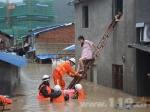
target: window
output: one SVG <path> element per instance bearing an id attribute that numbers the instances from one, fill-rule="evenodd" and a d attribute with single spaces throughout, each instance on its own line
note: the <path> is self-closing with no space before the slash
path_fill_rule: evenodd
<path id="1" fill-rule="evenodd" d="M 123 13 L 123 0 L 115 0 L 115 13 L 117 14 L 119 12 Z"/>
<path id="2" fill-rule="evenodd" d="M 88 6 L 83 6 L 82 9 L 82 15 L 83 17 L 82 18 L 83 28 L 88 28 L 89 24 L 88 10 Z"/>

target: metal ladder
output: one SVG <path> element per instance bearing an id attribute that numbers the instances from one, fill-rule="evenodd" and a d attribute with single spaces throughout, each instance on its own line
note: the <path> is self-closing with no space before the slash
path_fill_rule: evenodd
<path id="1" fill-rule="evenodd" d="M 74 78 L 67 88 L 68 89 L 74 89 L 76 83 L 77 84 L 78 83 L 87 76 L 87 73 L 89 70 L 93 65 L 96 59 L 100 54 L 103 48 L 107 42 L 107 41 L 115 26 L 118 21 L 115 20 L 117 19 L 121 19 L 119 18 L 123 15 L 119 13 L 114 17 L 114 19 L 113 20 L 106 31 L 102 38 L 97 46 L 98 50 L 95 50 L 93 53 L 93 58 L 89 60 L 86 60 L 86 62 L 84 62 L 85 69 L 84 70 L 82 73 L 82 77 L 74 77 Z"/>

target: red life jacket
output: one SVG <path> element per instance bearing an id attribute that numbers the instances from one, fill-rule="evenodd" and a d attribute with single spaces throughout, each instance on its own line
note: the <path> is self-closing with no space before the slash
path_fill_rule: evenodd
<path id="1" fill-rule="evenodd" d="M 50 102 L 50 97 L 46 98 L 41 94 L 43 93 L 40 93 L 40 91 L 44 86 L 45 86 L 48 93 L 49 94 L 51 94 L 51 90 L 52 92 L 51 87 L 45 85 L 41 85 L 40 89 L 39 90 L 39 92 L 38 99 L 43 100 L 49 100 Z"/>
<path id="2" fill-rule="evenodd" d="M 64 99 L 64 95 L 63 90 L 61 94 L 58 98 L 54 98 L 53 101 L 54 102 L 64 102 L 65 100 Z"/>
<path id="3" fill-rule="evenodd" d="M 85 96 L 84 91 L 82 88 L 81 90 L 76 91 L 78 92 L 78 99 L 84 99 Z"/>

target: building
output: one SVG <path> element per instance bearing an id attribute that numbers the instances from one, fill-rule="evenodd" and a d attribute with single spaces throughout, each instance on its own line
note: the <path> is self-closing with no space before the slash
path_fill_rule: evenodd
<path id="1" fill-rule="evenodd" d="M 147 28 L 147 35 L 149 38 L 150 31 L 148 27 L 150 20 L 150 6 L 149 8 L 150 1 L 148 0 L 140 1 L 142 0 L 74 0 L 75 12 L 75 24 L 76 22 L 75 29 L 76 55 L 76 59 L 79 59 L 81 50 L 80 44 L 77 39 L 79 35 L 83 35 L 87 39 L 92 40 L 96 45 L 99 42 L 115 15 L 119 11 L 123 13 L 123 20 L 117 24 L 99 57 L 95 63 L 94 69 L 89 72 L 87 79 L 96 83 L 109 87 L 119 89 L 127 93 L 138 96 L 150 96 L 150 82 L 146 74 L 150 72 L 150 53 L 140 50 L 140 48 L 136 49 L 129 48 L 128 45 L 129 43 L 133 47 L 132 43 L 137 43 L 141 46 L 142 39 L 147 45 L 149 41 L 144 35 L 143 37 L 142 31 L 145 36 L 144 29 Z"/>
<path id="2" fill-rule="evenodd" d="M 47 26 L 63 23 L 74 22 L 74 8 L 73 6 L 71 7 L 66 4 L 70 1 L 68 0 L 64 0 L 62 3 L 62 0 L 24 0 L 21 2 L 7 3 L 7 4 L 3 2 L 0 2 L 0 29 L 5 32 L 6 32 L 11 35 L 12 35 L 19 40 L 21 36 L 28 34 L 28 30 L 30 30 L 34 28 Z"/>
<path id="3" fill-rule="evenodd" d="M 70 51 L 62 50 L 65 48 L 75 43 L 75 36 L 74 27 L 74 23 L 63 23 L 65 24 L 60 24 L 44 27 L 33 29 L 31 30 L 30 35 L 25 35 L 27 36 L 22 37 L 24 41 L 24 45 L 26 43 L 30 43 L 31 45 L 30 50 L 35 52 L 35 54 L 38 58 L 40 54 L 41 55 L 45 57 L 44 55 L 48 55 L 46 57 L 50 56 L 51 58 L 50 54 L 61 55 L 74 55 L 75 53 L 74 51 Z M 31 58 L 31 56 L 26 56 L 29 58 Z M 33 60 L 33 57 L 32 58 Z"/>
<path id="4" fill-rule="evenodd" d="M 8 53 L 0 52 L 0 74 L 1 72 L 0 77 L 0 95 L 11 95 L 12 93 L 18 85 L 20 80 L 20 67 L 24 67 L 27 63 L 26 64 L 26 59 L 20 56 L 15 55 Z"/>
<path id="5" fill-rule="evenodd" d="M 0 29 L 3 31 L 8 33 L 9 34 L 14 35 L 15 38 L 20 39 L 21 37 L 22 36 L 27 34 L 28 32 L 28 30 L 38 27 L 44 27 L 42 26 L 52 25 L 54 21 L 54 1 L 52 0 L 23 0 L 22 2 L 2 4 L 0 4 Z"/>
<path id="6" fill-rule="evenodd" d="M 14 38 L 8 34 L 5 33 L 0 31 L 0 50 L 4 50 L 5 48 L 10 47 L 14 45 Z"/>

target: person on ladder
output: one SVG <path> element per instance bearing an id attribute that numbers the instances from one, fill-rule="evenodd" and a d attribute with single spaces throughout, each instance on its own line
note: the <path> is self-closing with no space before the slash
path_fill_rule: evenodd
<path id="1" fill-rule="evenodd" d="M 92 53 L 91 46 L 93 46 L 97 51 L 98 49 L 94 43 L 88 40 L 85 40 L 83 36 L 79 36 L 78 39 L 79 40 L 81 44 L 82 50 L 81 58 L 80 58 L 78 63 L 77 70 L 80 74 L 81 73 L 84 71 L 84 66 L 83 62 L 89 59 L 92 59 Z"/>
<path id="2" fill-rule="evenodd" d="M 58 65 L 55 69 L 53 73 L 54 84 L 56 85 L 60 85 L 62 90 L 66 89 L 65 88 L 65 83 L 63 79 L 62 78 L 65 73 L 66 73 L 70 76 L 72 77 L 77 76 L 79 77 L 82 76 L 82 75 L 75 71 L 75 70 L 71 67 L 75 65 L 75 60 L 76 59 L 73 58 L 69 59 L 69 62 L 64 62 Z"/>

